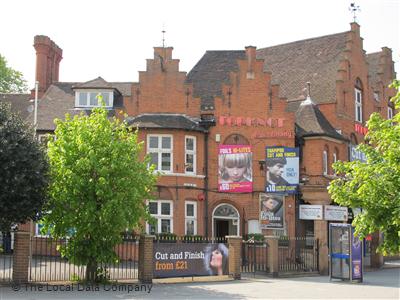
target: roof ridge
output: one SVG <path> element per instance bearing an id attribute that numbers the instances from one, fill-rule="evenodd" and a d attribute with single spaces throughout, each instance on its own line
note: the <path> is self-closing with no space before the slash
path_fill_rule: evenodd
<path id="1" fill-rule="evenodd" d="M 338 36 L 340 35 L 349 33 L 351 31 L 346 31 L 342 32 L 333 34 L 316 37 L 304 39 L 302 40 L 293 41 L 293 42 L 279 44 L 267 47 L 257 49 L 257 51 L 266 49 L 270 49 L 275 47 L 279 47 L 287 45 L 292 45 L 297 43 L 310 41 L 320 39 L 329 37 Z"/>

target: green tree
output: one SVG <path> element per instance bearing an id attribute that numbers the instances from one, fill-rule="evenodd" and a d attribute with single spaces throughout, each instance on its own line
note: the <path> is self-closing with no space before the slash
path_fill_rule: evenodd
<path id="1" fill-rule="evenodd" d="M 82 115 L 72 118 L 67 114 L 65 121 L 56 120 L 55 138 L 48 143 L 48 151 L 51 177 L 49 192 L 49 201 L 46 209 L 47 213 L 44 218 L 44 231 L 49 230 L 54 237 L 59 238 L 70 236 L 69 241 L 60 249 L 62 254 L 78 265 L 86 265 L 86 280 L 91 281 L 97 280 L 96 272 L 100 270 L 99 265 L 103 263 L 117 262 L 118 258 L 113 248 L 122 241 L 121 233 L 127 229 L 131 230 L 141 225 L 143 220 L 149 220 L 150 216 L 147 209 L 146 199 L 152 199 L 152 191 L 156 181 L 156 176 L 153 168 L 148 169 L 148 158 L 140 160 L 140 154 L 143 143 L 138 141 L 137 133 L 115 118 L 110 121 L 107 117 L 107 111 L 103 108 L 95 108 L 89 116 Z"/>
<path id="2" fill-rule="evenodd" d="M 45 153 L 37 141 L 33 136 L 32 129 L 25 125 L 19 116 L 11 112 L 10 105 L 7 103 L 0 102 L 0 231 L 8 232 L 12 223 L 23 223 L 30 219 L 36 219 L 45 201 L 46 189 L 48 181 L 48 165 Z"/>
<path id="3" fill-rule="evenodd" d="M 27 84 L 23 77 L 22 73 L 11 68 L 7 66 L 7 62 L 5 58 L 0 53 L 0 93 L 25 93 L 28 89 Z"/>
<path id="4" fill-rule="evenodd" d="M 356 208 L 362 208 L 362 213 L 356 216 L 353 222 L 357 233 L 360 237 L 364 237 L 368 234 L 378 231 L 382 232 L 384 236 L 383 242 L 377 250 L 385 255 L 400 253 L 400 113 L 398 113 L 390 120 L 383 119 L 378 113 L 373 113 L 367 123 L 368 131 L 366 138 L 367 144 L 359 145 L 359 149 L 366 154 L 367 162 L 363 163 L 358 161 L 348 162 L 338 162 L 333 165 L 335 170 L 340 177 L 332 181 L 328 189 L 334 201 L 341 205 Z M 400 81 L 395 81 L 391 86 L 397 89 L 397 95 L 392 98 L 396 109 L 400 109 Z"/>

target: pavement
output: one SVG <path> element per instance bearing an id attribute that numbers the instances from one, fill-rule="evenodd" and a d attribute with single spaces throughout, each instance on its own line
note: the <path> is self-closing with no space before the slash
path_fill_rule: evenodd
<path id="1" fill-rule="evenodd" d="M 130 284 L 101 285 L 95 286 L 71 285 L 28 285 L 0 287 L 0 300 L 17 299 L 27 299 L 31 300 L 42 299 L 400 299 L 400 263 L 396 262 L 382 269 L 369 271 L 364 273 L 364 281 L 360 283 L 351 283 L 338 280 L 330 281 L 328 276 L 321 276 L 289 278 L 271 278 L 259 276 L 255 277 L 245 277 L 239 281 L 164 283 L 156 283 L 152 285 Z"/>

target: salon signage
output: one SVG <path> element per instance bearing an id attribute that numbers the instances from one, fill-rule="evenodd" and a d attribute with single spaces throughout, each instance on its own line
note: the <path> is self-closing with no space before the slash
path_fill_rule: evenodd
<path id="1" fill-rule="evenodd" d="M 153 270 L 155 278 L 181 277 L 192 276 L 200 276 L 223 275 L 228 274 L 228 249 L 226 245 L 222 243 L 196 243 L 188 241 L 186 243 L 178 241 L 174 243 L 154 243 L 153 252 Z"/>
<path id="2" fill-rule="evenodd" d="M 284 126 L 284 123 L 285 119 L 283 118 L 256 118 L 252 117 L 232 116 L 219 116 L 218 121 L 219 125 L 224 126 L 234 126 L 241 127 L 239 126 L 256 127 L 261 127 L 280 128 Z"/>

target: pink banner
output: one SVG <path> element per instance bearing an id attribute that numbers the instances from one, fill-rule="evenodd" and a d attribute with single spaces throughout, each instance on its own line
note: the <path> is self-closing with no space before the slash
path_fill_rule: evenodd
<path id="1" fill-rule="evenodd" d="M 218 182 L 218 190 L 221 192 L 252 192 L 252 155 L 251 146 L 247 145 L 220 145 L 218 150 L 219 150 L 218 157 L 219 161 Z"/>

